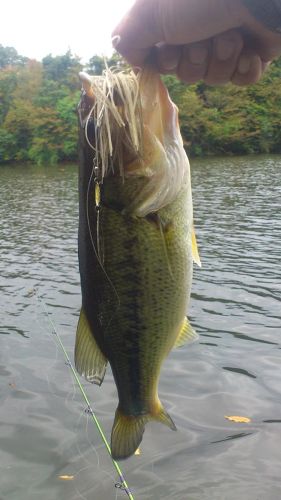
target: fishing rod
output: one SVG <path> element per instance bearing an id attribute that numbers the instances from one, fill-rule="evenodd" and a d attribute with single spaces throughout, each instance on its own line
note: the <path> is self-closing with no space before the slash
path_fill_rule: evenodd
<path id="1" fill-rule="evenodd" d="M 127 495 L 130 500 L 135 500 L 131 491 L 125 479 L 121 469 L 118 463 L 112 458 L 111 449 L 103 430 L 95 413 L 91 405 L 88 397 L 79 379 L 76 371 L 70 359 L 59 334 L 51 318 L 43 300 L 38 293 L 37 289 L 34 287 L 34 293 L 41 307 L 43 312 L 47 319 L 52 329 L 52 334 L 56 337 L 57 343 L 60 347 L 64 355 L 66 362 L 66 364 L 70 369 L 73 375 L 83 397 L 87 405 L 85 412 L 92 417 L 92 419 L 96 426 L 113 464 L 116 470 L 120 480 L 120 482 L 115 483 L 115 487 L 124 491 Z"/>

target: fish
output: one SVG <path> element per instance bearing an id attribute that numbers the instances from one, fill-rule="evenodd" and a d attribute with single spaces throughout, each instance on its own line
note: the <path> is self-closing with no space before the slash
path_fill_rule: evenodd
<path id="1" fill-rule="evenodd" d="M 117 389 L 119 399 L 111 434 L 111 453 L 114 460 L 121 460 L 133 455 L 140 445 L 147 422 L 156 420 L 176 431 L 176 426 L 159 399 L 158 388 L 161 366 L 172 349 L 198 339 L 186 316 L 190 297 L 193 260 L 200 264 L 193 224 L 192 198 L 189 161 L 183 146 L 178 119 L 178 111 L 158 73 L 148 66 L 136 74 L 131 71 L 116 72 L 107 68 L 102 76 L 92 76 L 81 72 L 82 96 L 78 107 L 79 123 L 79 216 L 78 249 L 82 304 L 77 328 L 75 350 L 75 363 L 78 373 L 91 382 L 101 385 L 109 361 Z"/>

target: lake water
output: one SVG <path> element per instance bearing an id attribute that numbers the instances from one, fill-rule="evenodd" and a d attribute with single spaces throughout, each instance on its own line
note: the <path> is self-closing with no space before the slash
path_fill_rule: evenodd
<path id="1" fill-rule="evenodd" d="M 191 161 L 192 170 L 195 224 L 203 268 L 195 268 L 190 317 L 200 337 L 200 342 L 172 352 L 163 367 L 159 395 L 178 428 L 177 434 L 156 423 L 147 425 L 140 454 L 120 464 L 136 500 L 279 500 L 281 496 L 281 157 L 265 156 Z M 1 244 L 0 277 L 1 300 L 0 313 L 0 500 L 107 500 L 128 498 L 123 491 L 114 487 L 118 478 L 96 428 L 85 411 L 84 403 L 42 308 L 45 307 L 72 360 L 76 326 L 80 305 L 80 294 L 77 255 L 77 173 L 74 165 L 57 168 L 0 167 L 0 240 Z M 101 388 L 85 383 L 84 387 L 108 438 L 117 402 L 116 390 L 109 370 Z M 224 418 L 233 415 L 251 418 L 250 423 L 237 423 Z M 32 294 L 35 286 L 44 305 Z M 74 478 L 65 481 L 59 477 L 66 475 Z"/>

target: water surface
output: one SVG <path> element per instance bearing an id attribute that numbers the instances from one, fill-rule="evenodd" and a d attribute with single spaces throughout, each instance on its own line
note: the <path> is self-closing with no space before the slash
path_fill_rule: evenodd
<path id="1" fill-rule="evenodd" d="M 276 500 L 281 497 L 280 467 L 281 459 L 280 433 L 281 429 L 281 263 L 281 209 L 281 157 L 252 157 L 191 161 L 196 231 L 203 268 L 195 268 L 190 317 L 200 337 L 200 342 L 172 352 L 163 367 L 159 395 L 178 428 L 177 434 L 158 424 L 147 425 L 140 454 L 120 464 L 137 500 L 238 500 Z M 1 245 L 0 278 L 1 301 L 0 314 L 0 500 L 105 500 L 127 498 L 125 493 L 115 488 L 116 474 L 95 427 L 85 412 L 85 405 L 52 334 L 52 327 L 33 292 L 35 286 L 72 359 L 76 325 L 81 301 L 77 259 L 77 172 L 74 166 L 40 168 L 19 166 L 0 168 L 0 237 Z M 109 371 L 101 388 L 84 384 L 96 412 L 109 438 L 117 399 L 114 383 Z M 248 416 L 251 423 L 234 423 L 224 417 L 233 415 Z M 61 475 L 75 476 L 71 481 L 60 480 Z"/>

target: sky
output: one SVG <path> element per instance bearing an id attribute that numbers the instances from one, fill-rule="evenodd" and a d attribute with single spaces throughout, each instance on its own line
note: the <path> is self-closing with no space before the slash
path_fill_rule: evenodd
<path id="1" fill-rule="evenodd" d="M 88 61 L 94 54 L 110 56 L 112 52 L 111 39 L 111 32 L 118 22 L 134 2 L 130 0 L 82 0 L 78 1 L 72 0 L 2 0 L 0 10 L 0 44 L 4 46 L 13 46 L 20 55 L 39 60 L 49 54 L 54 56 L 65 54 L 69 48 L 73 54 L 81 57 L 83 62 Z"/>

